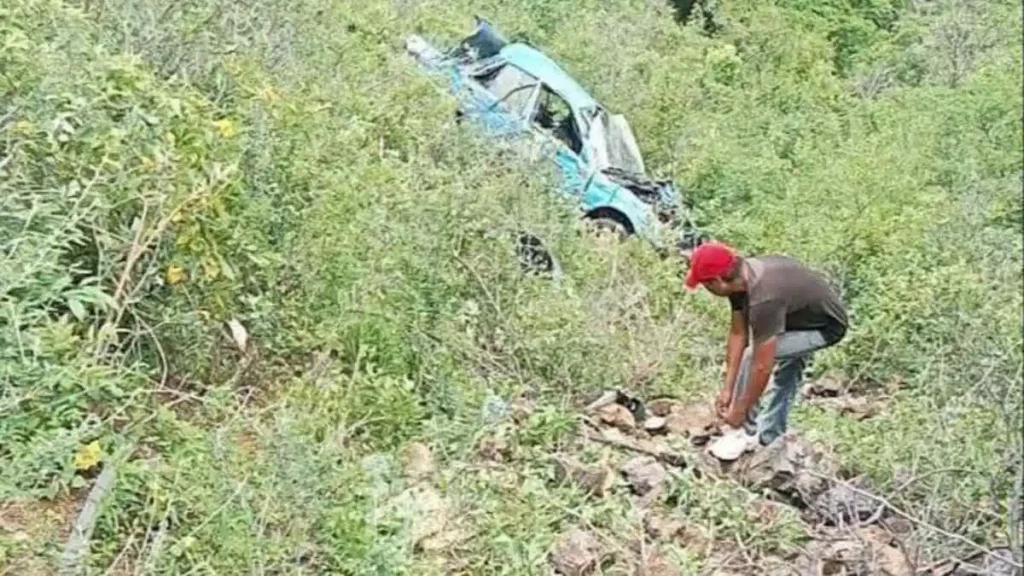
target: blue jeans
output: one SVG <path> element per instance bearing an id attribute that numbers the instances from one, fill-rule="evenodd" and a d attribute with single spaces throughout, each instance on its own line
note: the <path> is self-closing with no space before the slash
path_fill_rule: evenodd
<path id="1" fill-rule="evenodd" d="M 774 392 L 766 409 L 762 414 L 760 398 L 748 413 L 743 427 L 747 433 L 753 435 L 760 432 L 759 438 L 761 445 L 768 445 L 786 432 L 789 413 L 803 379 L 803 374 L 808 362 L 815 351 L 827 347 L 829 343 L 821 332 L 814 330 L 786 332 L 778 336 L 775 355 L 776 363 L 774 375 Z M 743 355 L 733 396 L 734 400 L 740 398 L 749 383 L 753 355 L 752 347 L 748 346 Z"/>

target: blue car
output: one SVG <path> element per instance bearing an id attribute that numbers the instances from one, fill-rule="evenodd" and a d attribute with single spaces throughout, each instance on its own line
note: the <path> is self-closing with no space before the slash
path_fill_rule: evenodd
<path id="1" fill-rule="evenodd" d="M 647 177 L 645 166 L 631 128 L 623 115 L 612 114 L 558 65 L 539 50 L 523 42 L 509 42 L 486 20 L 476 17 L 476 30 L 452 49 L 441 50 L 417 34 L 406 38 L 406 50 L 425 71 L 443 80 L 457 100 L 460 118 L 482 128 L 488 135 L 512 144 L 517 151 L 531 158 L 553 160 L 563 181 L 559 191 L 578 204 L 585 219 L 599 229 L 611 230 L 624 237 L 634 235 L 646 239 L 663 252 L 673 246 L 685 254 L 704 240 L 689 217 L 691 206 L 683 202 L 673 182 Z"/>

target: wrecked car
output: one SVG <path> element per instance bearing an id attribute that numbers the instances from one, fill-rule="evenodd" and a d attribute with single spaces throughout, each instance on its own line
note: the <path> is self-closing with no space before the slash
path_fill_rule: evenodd
<path id="1" fill-rule="evenodd" d="M 518 151 L 532 160 L 545 159 L 553 161 L 561 178 L 560 192 L 579 205 L 585 219 L 599 230 L 611 230 L 623 237 L 634 235 L 646 239 L 664 252 L 674 247 L 686 254 L 705 239 L 690 217 L 691 208 L 671 181 L 650 178 L 630 126 L 623 115 L 611 113 L 550 58 L 526 42 L 509 42 L 488 21 L 476 16 L 476 30 L 451 49 L 442 50 L 416 34 L 406 39 L 406 50 L 426 72 L 442 79 L 458 101 L 458 116 L 504 142 L 514 142 Z"/>

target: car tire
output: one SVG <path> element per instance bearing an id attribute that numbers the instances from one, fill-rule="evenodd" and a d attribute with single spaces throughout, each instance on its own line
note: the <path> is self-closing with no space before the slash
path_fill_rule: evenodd
<path id="1" fill-rule="evenodd" d="M 615 218 L 604 216 L 597 216 L 595 217 L 588 217 L 585 221 L 585 226 L 590 233 L 600 236 L 606 235 L 610 235 L 621 241 L 626 240 L 630 235 L 629 229 L 621 222 Z"/>
<path id="2" fill-rule="evenodd" d="M 525 273 L 542 275 L 550 277 L 556 284 L 560 285 L 564 275 L 562 267 L 556 256 L 545 246 L 541 240 L 532 234 L 520 233 L 517 240 L 516 252 L 522 269 Z"/>

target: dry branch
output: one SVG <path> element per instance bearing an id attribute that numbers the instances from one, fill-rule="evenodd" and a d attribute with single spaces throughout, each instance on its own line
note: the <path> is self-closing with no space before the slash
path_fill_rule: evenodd
<path id="1" fill-rule="evenodd" d="M 808 474 L 830 482 L 842 485 L 851 491 L 867 498 L 874 500 L 894 513 L 917 525 L 936 533 L 965 544 L 978 551 L 988 555 L 995 554 L 993 550 L 978 544 L 964 536 L 944 530 L 932 524 L 918 518 L 895 506 L 886 499 L 860 489 L 836 478 L 827 476 L 810 470 L 805 470 Z M 1015 560 L 1011 564 L 1018 569 L 1024 567 Z"/>

